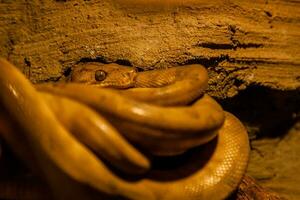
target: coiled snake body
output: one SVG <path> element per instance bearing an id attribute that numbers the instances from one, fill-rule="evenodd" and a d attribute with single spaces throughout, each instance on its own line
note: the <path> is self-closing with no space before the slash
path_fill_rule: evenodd
<path id="1" fill-rule="evenodd" d="M 104 195 L 134 199 L 223 199 L 235 189 L 244 174 L 248 160 L 249 146 L 245 127 L 231 114 L 226 112 L 211 98 L 203 93 L 207 84 L 207 72 L 200 64 L 145 72 L 137 72 L 131 68 L 121 66 L 114 64 L 105 65 L 93 63 L 75 67 L 72 76 L 72 83 L 53 85 L 46 84 L 33 86 L 18 70 L 6 61 L 0 60 L 0 103 L 2 111 L 0 117 L 0 134 L 21 158 L 44 179 L 52 189 L 56 198 L 89 199 L 102 199 Z M 203 145 L 186 154 L 190 157 L 177 166 L 163 170 L 152 167 L 148 158 L 138 151 L 137 147 L 147 154 L 165 156 L 180 154 L 199 145 Z M 135 180 L 130 180 L 118 175 L 99 159 L 99 157 L 111 166 L 125 173 L 140 174 Z M 96 195 L 90 192 L 91 188 L 97 191 Z M 122 90 L 110 89 L 104 87 L 118 88 Z"/>

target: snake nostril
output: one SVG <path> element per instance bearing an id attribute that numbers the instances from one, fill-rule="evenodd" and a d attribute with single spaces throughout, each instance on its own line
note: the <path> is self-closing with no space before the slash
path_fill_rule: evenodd
<path id="1" fill-rule="evenodd" d="M 98 81 L 102 81 L 106 79 L 107 73 L 105 71 L 101 70 L 97 70 L 95 73 L 95 80 Z"/>

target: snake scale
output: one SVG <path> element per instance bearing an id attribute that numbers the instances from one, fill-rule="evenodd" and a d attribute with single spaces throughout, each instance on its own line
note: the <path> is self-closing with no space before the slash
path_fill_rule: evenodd
<path id="1" fill-rule="evenodd" d="M 1 136 L 35 173 L 44 179 L 57 199 L 96 199 L 115 198 L 156 200 L 179 199 L 224 199 L 236 188 L 244 174 L 247 165 L 249 150 L 247 132 L 239 120 L 231 114 L 222 110 L 221 106 L 210 97 L 204 93 L 208 79 L 206 70 L 200 65 L 189 65 L 158 70 L 139 72 L 132 68 L 113 64 L 85 63 L 75 67 L 69 83 L 32 85 L 19 70 L 5 60 L 0 60 L 0 130 Z M 168 167 L 164 168 L 156 167 L 156 159 L 166 160 Z M 188 157 L 173 163 L 167 159 Z M 122 174 L 130 174 L 129 177 L 137 177 L 133 180 Z"/>

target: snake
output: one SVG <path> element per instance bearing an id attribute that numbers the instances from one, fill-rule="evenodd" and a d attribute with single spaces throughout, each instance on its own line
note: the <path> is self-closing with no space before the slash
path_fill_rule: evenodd
<path id="1" fill-rule="evenodd" d="M 235 190 L 244 175 L 249 157 L 249 143 L 246 129 L 235 116 L 223 110 L 217 102 L 205 93 L 208 77 L 206 69 L 198 64 L 140 72 L 132 67 L 121 66 L 117 64 L 85 63 L 75 66 L 68 83 L 34 85 L 13 65 L 2 59 L 0 63 L 0 134 L 22 159 L 40 176 L 44 178 L 57 199 L 106 199 L 114 198 L 137 199 L 176 199 L 224 199 Z M 164 162 L 168 168 L 155 167 Z M 172 158 L 180 159 L 171 163 Z M 133 180 L 122 174 L 128 174 Z"/>

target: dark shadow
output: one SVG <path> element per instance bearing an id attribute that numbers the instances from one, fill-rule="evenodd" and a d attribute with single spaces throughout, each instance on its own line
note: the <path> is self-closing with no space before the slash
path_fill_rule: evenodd
<path id="1" fill-rule="evenodd" d="M 277 137 L 283 136 L 292 125 L 299 119 L 300 109 L 300 91 L 284 91 L 274 90 L 267 88 L 259 86 L 252 86 L 247 89 L 240 92 L 237 96 L 223 100 L 219 101 L 225 110 L 229 111 L 235 115 L 242 121 L 246 124 L 249 129 L 250 135 L 253 139 L 253 137 L 259 138 L 264 137 Z"/>
<path id="2" fill-rule="evenodd" d="M 80 59 L 77 63 L 77 64 L 81 63 L 96 62 L 102 63 L 106 64 L 109 63 L 105 57 L 103 56 L 98 56 L 94 58 L 85 57 Z"/>
<path id="3" fill-rule="evenodd" d="M 119 176 L 124 179 L 132 182 L 137 181 L 143 178 L 159 181 L 172 181 L 184 178 L 189 176 L 193 174 L 197 171 L 202 169 L 208 162 L 211 158 L 216 148 L 218 137 L 206 144 L 192 149 L 188 151 L 181 155 L 168 157 L 166 156 L 161 157 L 155 156 L 150 156 L 151 161 L 152 165 L 151 170 L 147 174 L 143 174 L 139 176 L 133 175 L 126 175 L 107 163 L 110 169 Z"/>

